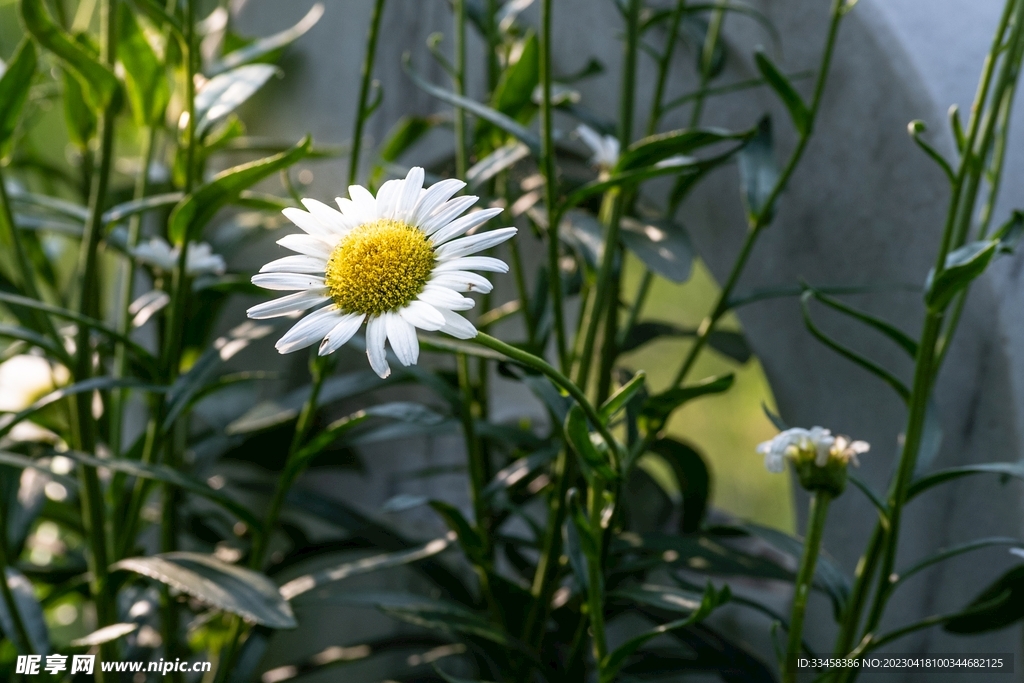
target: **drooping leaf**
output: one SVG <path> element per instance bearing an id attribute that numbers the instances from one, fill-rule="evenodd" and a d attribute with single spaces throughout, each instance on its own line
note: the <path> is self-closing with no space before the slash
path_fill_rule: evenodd
<path id="1" fill-rule="evenodd" d="M 999 248 L 999 240 L 988 240 L 971 242 L 949 253 L 946 258 L 943 270 L 936 276 L 934 270 L 930 272 L 925 285 L 925 303 L 930 310 L 937 312 L 944 310 L 956 295 L 968 286 L 975 279 L 983 273 Z"/>
<path id="2" fill-rule="evenodd" d="M 189 552 L 171 552 L 153 556 L 128 558 L 112 564 L 111 569 L 130 571 L 161 582 L 218 609 L 240 616 L 247 621 L 278 629 L 296 628 L 297 623 L 289 605 L 281 595 L 276 585 L 265 576 L 244 568 L 224 562 L 212 556 Z"/>
<path id="3" fill-rule="evenodd" d="M 124 68 L 125 86 L 128 101 L 137 127 L 161 124 L 170 96 L 170 91 L 165 68 L 128 6 L 123 3 L 118 20 L 120 39 L 118 56 Z"/>
<path id="4" fill-rule="evenodd" d="M 108 106 L 119 91 L 119 83 L 113 72 L 105 65 L 100 62 L 52 19 L 43 0 L 21 0 L 20 5 L 21 16 L 27 30 L 42 47 L 56 55 L 65 67 L 71 71 L 81 86 L 86 99 L 94 110 L 101 110 Z"/>
<path id="5" fill-rule="evenodd" d="M 220 74 L 207 81 L 198 91 L 195 98 L 196 132 L 200 137 L 217 122 L 225 118 L 251 97 L 273 76 L 280 73 L 276 66 L 263 64 L 248 64 Z"/>
<path id="6" fill-rule="evenodd" d="M 32 583 L 24 574 L 14 567 L 8 567 L 5 573 L 7 582 L 13 596 L 14 602 L 31 643 L 32 651 L 36 654 L 47 655 L 50 651 L 50 642 L 49 633 L 41 605 L 38 600 Z M 14 620 L 8 610 L 6 601 L 0 600 L 0 627 L 8 638 L 16 641 Z"/>
<path id="7" fill-rule="evenodd" d="M 241 192 L 279 171 L 289 167 L 306 156 L 311 148 L 311 139 L 307 136 L 288 152 L 237 166 L 223 171 L 192 194 L 188 195 L 177 204 L 169 219 L 169 236 L 177 244 L 194 239 L 221 208 L 238 198 Z"/>
<path id="8" fill-rule="evenodd" d="M 735 377 L 732 373 L 709 378 L 695 384 L 673 388 L 659 394 L 649 397 L 642 409 L 642 413 L 651 420 L 664 422 L 673 411 L 686 403 L 702 396 L 722 393 L 731 388 Z"/>
<path id="9" fill-rule="evenodd" d="M 740 175 L 741 197 L 746 208 L 748 223 L 753 224 L 770 222 L 775 207 L 767 205 L 780 175 L 775 155 L 772 132 L 771 119 L 766 116 L 759 122 L 757 133 L 739 152 L 738 161 Z"/>
<path id="10" fill-rule="evenodd" d="M 26 38 L 19 44 L 0 79 L 0 155 L 15 131 L 24 105 L 27 100 L 36 71 L 38 59 L 35 44 Z"/>
<path id="11" fill-rule="evenodd" d="M 673 282 L 684 283 L 690 278 L 695 253 L 686 231 L 675 222 L 660 220 L 638 220 L 631 217 L 624 217 L 621 221 L 621 238 L 624 245 L 640 259 L 649 269 Z"/>
<path id="12" fill-rule="evenodd" d="M 807 106 L 788 78 L 780 71 L 762 49 L 755 52 L 755 61 L 757 68 L 768 84 L 776 93 L 789 112 L 797 132 L 802 136 L 808 135 L 811 122 L 810 112 Z"/>
<path id="13" fill-rule="evenodd" d="M 255 62 L 275 53 L 299 39 L 318 23 L 325 10 L 323 3 L 316 3 L 299 22 L 290 28 L 270 36 L 258 39 L 247 45 L 229 53 L 211 66 L 209 75 L 212 77 L 250 63 Z"/>
<path id="14" fill-rule="evenodd" d="M 973 634 L 984 633 L 1002 629 L 1024 619 L 1024 565 L 1018 565 L 1004 574 L 986 588 L 959 614 L 953 617 L 945 623 L 944 629 L 950 632 L 960 634 Z"/>
<path id="15" fill-rule="evenodd" d="M 807 291 L 812 293 L 815 299 L 829 307 L 862 322 L 883 334 L 903 349 L 912 359 L 916 357 L 918 345 L 916 341 L 897 327 L 877 317 L 854 308 L 835 298 L 822 293 L 809 287 Z"/>

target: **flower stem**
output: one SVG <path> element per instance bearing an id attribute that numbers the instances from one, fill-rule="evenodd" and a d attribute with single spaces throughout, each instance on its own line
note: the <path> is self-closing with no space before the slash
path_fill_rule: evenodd
<path id="1" fill-rule="evenodd" d="M 589 518 L 591 533 L 597 546 L 595 556 L 587 558 L 587 568 L 589 589 L 587 593 L 588 605 L 588 616 L 590 621 L 594 655 L 599 667 L 606 657 L 608 653 L 604 614 L 604 586 L 603 553 L 602 549 L 604 536 L 601 524 L 604 483 L 598 480 L 588 489 Z"/>
<path id="2" fill-rule="evenodd" d="M 826 491 L 818 490 L 813 493 L 810 503 L 808 527 L 799 570 L 796 579 L 794 596 L 788 634 L 788 640 L 783 678 L 783 683 L 797 683 L 797 662 L 802 646 L 802 635 L 807 603 L 812 584 L 831 497 Z"/>
<path id="3" fill-rule="evenodd" d="M 453 12 L 454 16 L 454 39 L 455 37 L 453 86 L 456 94 L 465 97 L 466 63 L 466 13 L 465 0 L 454 0 Z M 465 179 L 468 163 L 468 150 L 466 144 L 466 121 L 465 112 L 462 107 L 456 107 L 454 113 L 455 154 L 456 174 L 458 178 Z"/>
<path id="4" fill-rule="evenodd" d="M 353 133 L 349 163 L 349 184 L 356 184 L 358 177 L 359 163 L 367 111 L 367 105 L 372 83 L 372 76 L 378 38 L 385 0 L 376 0 L 372 14 L 366 50 L 362 67 L 362 77 Z"/>

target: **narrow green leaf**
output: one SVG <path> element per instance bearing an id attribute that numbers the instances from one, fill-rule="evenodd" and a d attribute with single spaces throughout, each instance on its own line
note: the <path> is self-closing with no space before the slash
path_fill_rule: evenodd
<path id="1" fill-rule="evenodd" d="M 921 138 L 921 134 L 927 131 L 927 127 L 924 121 L 918 120 L 913 120 L 908 125 L 908 132 L 916 143 L 940 168 L 945 173 L 947 180 L 952 184 L 956 182 L 955 173 L 949 163 L 942 154 L 926 141 Z"/>
<path id="2" fill-rule="evenodd" d="M 650 452 L 646 457 L 659 457 L 667 463 L 675 476 L 681 501 L 681 513 L 679 521 L 679 529 L 682 534 L 697 532 L 701 527 L 708 508 L 711 485 L 710 471 L 704 459 L 698 451 L 690 445 L 671 438 L 663 438 L 655 441 L 650 447 Z"/>
<path id="3" fill-rule="evenodd" d="M 468 559 L 475 564 L 484 564 L 486 560 L 484 541 L 476 530 L 462 514 L 458 509 L 451 505 L 440 501 L 432 500 L 429 504 L 442 518 L 446 524 L 457 537 Z"/>
<path id="4" fill-rule="evenodd" d="M 246 46 L 235 50 L 226 55 L 219 61 L 214 63 L 209 70 L 209 75 L 213 77 L 241 66 L 263 59 L 289 45 L 300 38 L 316 25 L 323 15 L 325 9 L 323 3 L 316 3 L 299 22 L 290 28 L 270 36 L 258 39 Z"/>
<path id="5" fill-rule="evenodd" d="M 96 131 L 98 121 L 96 112 L 86 100 L 84 92 L 75 76 L 68 69 L 60 69 L 60 74 L 63 85 L 63 110 L 66 127 L 70 142 L 78 148 L 83 153 L 88 150 L 91 141 Z"/>
<path id="6" fill-rule="evenodd" d="M 940 312 L 946 308 L 954 297 L 985 271 L 999 247 L 999 240 L 989 240 L 971 242 L 949 253 L 946 258 L 943 270 L 936 276 L 934 270 L 929 273 L 925 286 L 925 303 L 930 310 Z"/>
<path id="7" fill-rule="evenodd" d="M 642 409 L 642 414 L 652 420 L 661 422 L 667 419 L 672 412 L 686 403 L 702 396 L 722 393 L 730 389 L 735 379 L 734 374 L 730 373 L 706 379 L 698 383 L 686 386 L 674 388 L 650 397 L 645 403 Z"/>
<path id="8" fill-rule="evenodd" d="M 839 300 L 808 287 L 807 291 L 811 292 L 814 298 L 829 307 L 862 322 L 883 334 L 899 346 L 913 359 L 917 356 L 918 343 L 907 334 L 888 322 L 852 307 Z"/>
<path id="9" fill-rule="evenodd" d="M 221 208 L 238 198 L 241 192 L 279 171 L 289 167 L 306 156 L 311 149 L 311 139 L 307 136 L 290 151 L 228 169 L 215 176 L 213 180 L 178 202 L 169 219 L 169 235 L 176 244 L 194 240 L 206 225 Z"/>
<path id="10" fill-rule="evenodd" d="M 27 100 L 36 71 L 38 61 L 36 47 L 30 40 L 26 39 L 19 44 L 0 79 L 0 154 L 11 138 L 17 126 L 22 109 Z"/>
<path id="11" fill-rule="evenodd" d="M 207 81 L 197 93 L 195 99 L 195 110 L 197 118 L 196 128 L 197 134 L 201 136 L 212 128 L 214 124 L 228 116 L 252 96 L 273 76 L 279 74 L 279 69 L 275 66 L 263 64 L 249 64 L 220 74 Z"/>
<path id="12" fill-rule="evenodd" d="M 134 14 L 126 5 L 122 5 L 118 21 L 120 36 L 118 56 L 124 68 L 125 88 L 136 126 L 153 126 L 163 122 L 166 107 L 170 97 L 170 89 L 166 71 L 157 54 L 137 22 Z"/>
<path id="13" fill-rule="evenodd" d="M 91 647 L 100 645 L 114 641 L 139 629 L 140 623 L 129 622 L 127 623 L 119 623 L 100 628 L 85 636 L 73 640 L 69 643 L 75 647 Z"/>
<path id="14" fill-rule="evenodd" d="M 154 556 L 128 558 L 111 565 L 111 569 L 130 571 L 161 582 L 218 609 L 237 615 L 250 622 L 277 629 L 290 629 L 298 626 L 289 604 L 281 595 L 276 585 L 265 576 L 244 568 L 226 563 L 212 556 L 189 552 L 171 552 Z"/>
<path id="15" fill-rule="evenodd" d="M 127 201 L 110 208 L 103 214 L 102 219 L 105 224 L 115 223 L 135 215 L 158 209 L 170 207 L 179 203 L 185 196 L 181 191 L 148 196 L 141 199 Z"/>
<path id="16" fill-rule="evenodd" d="M 650 166 L 679 155 L 687 155 L 701 148 L 725 142 L 750 139 L 755 131 L 736 133 L 721 129 L 709 128 L 707 129 L 682 129 L 654 135 L 636 141 L 622 154 L 614 170 L 616 172 L 622 172 Z"/>
<path id="17" fill-rule="evenodd" d="M 536 34 L 532 29 L 528 29 L 521 41 L 517 60 L 509 65 L 502 73 L 492 97 L 492 107 L 497 111 L 507 115 L 515 120 L 520 120 L 524 108 L 533 109 L 532 95 L 539 82 L 539 46 Z"/>
<path id="18" fill-rule="evenodd" d="M 87 100 L 95 111 L 106 108 L 117 94 L 119 89 L 119 83 L 114 73 L 79 44 L 54 21 L 47 10 L 44 0 L 21 0 L 20 5 L 21 16 L 27 30 L 40 45 L 56 55 L 75 76 L 82 88 Z"/>
<path id="19" fill-rule="evenodd" d="M 898 579 L 894 582 L 895 586 L 928 567 L 946 560 L 975 550 L 998 546 L 1014 546 L 1020 549 L 1024 544 L 1021 540 L 1010 537 L 993 537 L 974 540 L 947 548 L 901 571 L 896 572 Z"/>
<path id="20" fill-rule="evenodd" d="M 676 222 L 667 220 L 638 220 L 631 217 L 623 217 L 620 222 L 622 243 L 632 252 L 652 271 L 673 282 L 680 283 L 686 282 L 690 278 L 695 252 L 685 229 Z"/>
<path id="21" fill-rule="evenodd" d="M 565 418 L 564 429 L 567 440 L 579 457 L 581 468 L 589 480 L 593 481 L 593 476 L 599 476 L 607 482 L 613 481 L 617 478 L 604 451 L 599 449 L 598 443 L 604 443 L 591 432 L 587 419 L 581 407 L 574 403 Z"/>
<path id="22" fill-rule="evenodd" d="M 749 225 L 764 224 L 771 220 L 775 205 L 769 206 L 768 204 L 780 175 L 774 150 L 771 119 L 766 116 L 759 122 L 757 134 L 739 151 L 738 161 L 740 176 L 741 198 L 746 209 Z"/>
<path id="23" fill-rule="evenodd" d="M 8 585 L 13 595 L 15 605 L 21 618 L 31 645 L 33 653 L 44 655 L 51 653 L 48 629 L 42 608 L 37 598 L 33 584 L 22 572 L 13 567 L 8 567 L 5 572 Z M 0 627 L 11 642 L 18 640 L 15 634 L 14 620 L 8 611 L 6 601 L 0 600 Z"/>
<path id="24" fill-rule="evenodd" d="M 406 72 L 416 85 L 429 94 L 453 106 L 461 108 L 483 120 L 488 122 L 503 130 L 527 145 L 535 156 L 539 157 L 541 152 L 541 144 L 538 136 L 507 115 L 479 103 L 472 99 L 461 96 L 432 84 L 424 79 L 412 69 L 409 52 L 403 58 L 403 66 Z"/>
<path id="25" fill-rule="evenodd" d="M 959 634 L 973 634 L 984 633 L 1002 629 L 1024 619 L 1024 565 L 1018 565 L 1007 572 L 986 588 L 961 613 L 950 618 L 944 625 L 946 631 Z"/>
<path id="26" fill-rule="evenodd" d="M 630 380 L 623 385 L 613 394 L 605 402 L 600 408 L 599 413 L 606 424 L 636 396 L 644 387 L 646 378 L 646 374 L 642 371 L 638 371 Z"/>
<path id="27" fill-rule="evenodd" d="M 525 144 L 517 141 L 510 141 L 482 159 L 466 171 L 467 190 L 473 191 L 503 171 L 508 169 L 529 156 L 530 150 Z"/>
<path id="28" fill-rule="evenodd" d="M 755 61 L 759 71 L 770 87 L 774 90 L 788 110 L 797 131 L 801 136 L 806 136 L 809 132 L 811 122 L 810 111 L 787 77 L 781 72 L 764 52 L 760 49 L 755 52 Z"/>
<path id="29" fill-rule="evenodd" d="M 999 251 L 1002 253 L 1013 253 L 1024 232 L 1024 212 L 1015 209 L 1008 221 L 1001 226 L 993 236 L 993 239 L 998 240 L 999 244 Z"/>
<path id="30" fill-rule="evenodd" d="M 912 482 L 907 490 L 907 497 L 908 501 L 927 490 L 946 482 L 977 474 L 997 474 L 1004 478 L 1014 477 L 1018 479 L 1024 480 L 1024 460 L 1015 462 L 997 462 L 963 466 L 940 470 L 924 476 Z"/>

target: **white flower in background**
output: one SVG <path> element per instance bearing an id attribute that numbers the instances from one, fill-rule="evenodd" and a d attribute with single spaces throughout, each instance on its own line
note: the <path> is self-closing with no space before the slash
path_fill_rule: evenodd
<path id="1" fill-rule="evenodd" d="M 577 136 L 589 147 L 593 154 L 590 161 L 593 166 L 606 170 L 612 168 L 617 164 L 620 153 L 620 144 L 617 138 L 610 135 L 602 135 L 586 125 L 579 125 L 576 129 Z"/>
<path id="2" fill-rule="evenodd" d="M 756 451 L 764 456 L 766 468 L 771 472 L 778 473 L 784 471 L 786 459 L 796 460 L 800 458 L 812 459 L 817 467 L 825 467 L 831 458 L 845 465 L 852 461 L 855 465 L 859 465 L 856 455 L 868 452 L 870 445 L 863 441 L 852 441 L 846 436 L 833 436 L 829 430 L 815 425 L 812 429 L 793 428 L 783 431 L 770 440 L 757 445 Z"/>
<path id="3" fill-rule="evenodd" d="M 163 238 L 155 237 L 133 249 L 132 253 L 138 260 L 165 272 L 172 272 L 176 266 L 180 253 L 179 247 L 171 247 Z M 190 243 L 188 251 L 186 267 L 188 275 L 192 277 L 211 274 L 223 275 L 226 270 L 226 264 L 223 257 L 213 252 L 212 247 L 206 243 Z"/>
<path id="4" fill-rule="evenodd" d="M 68 382 L 70 378 L 69 370 L 62 365 L 52 364 L 43 357 L 28 355 L 17 355 L 0 364 L 0 412 L 18 412 L 27 408 L 40 398 Z"/>
<path id="5" fill-rule="evenodd" d="M 503 211 L 497 208 L 461 215 L 479 199 L 474 196 L 451 197 L 466 185 L 460 180 L 445 180 L 423 189 L 424 169 L 412 168 L 405 179 L 385 182 L 375 197 L 362 186 L 350 186 L 348 199 L 337 198 L 340 212 L 314 199 L 302 200 L 308 212 L 290 207 L 283 213 L 307 234 L 288 234 L 277 243 L 298 253 L 266 264 L 252 279 L 253 284 L 272 290 L 297 292 L 248 309 L 249 318 L 262 319 L 285 316 L 317 308 L 294 325 L 275 345 L 284 354 L 319 343 L 319 355 L 331 354 L 348 341 L 366 321 L 366 348 L 371 367 L 382 378 L 391 374 L 385 355 L 386 339 L 403 366 L 417 363 L 419 350 L 416 329 L 444 332 L 459 339 L 470 339 L 478 334 L 474 326 L 456 312 L 471 309 L 475 302 L 461 294 L 467 292 L 488 293 L 493 285 L 475 271 L 508 272 L 508 265 L 495 258 L 471 255 L 505 242 L 517 232 L 514 227 L 463 236 Z"/>

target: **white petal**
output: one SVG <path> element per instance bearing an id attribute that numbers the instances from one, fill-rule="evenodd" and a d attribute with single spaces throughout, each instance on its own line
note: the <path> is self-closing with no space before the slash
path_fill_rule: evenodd
<path id="1" fill-rule="evenodd" d="M 394 217 L 398 220 L 407 221 L 412 214 L 420 198 L 424 179 L 424 170 L 420 167 L 413 167 L 408 173 L 405 179 L 399 195 Z"/>
<path id="2" fill-rule="evenodd" d="M 252 278 L 252 283 L 265 289 L 286 291 L 291 290 L 306 290 L 311 289 L 322 290 L 325 285 L 324 278 L 305 274 L 278 273 L 255 274 Z"/>
<path id="3" fill-rule="evenodd" d="M 440 310 L 445 319 L 446 323 L 440 330 L 458 339 L 471 339 L 477 336 L 477 330 L 470 322 L 460 315 L 451 311 L 445 310 Z"/>
<path id="4" fill-rule="evenodd" d="M 444 261 L 485 250 L 504 242 L 516 235 L 517 229 L 509 227 L 461 238 L 442 245 L 436 249 L 435 254 L 438 259 Z"/>
<path id="5" fill-rule="evenodd" d="M 423 221 L 419 226 L 425 234 L 429 235 L 444 227 L 463 213 L 478 200 L 478 197 L 472 196 L 461 196 L 450 200 L 442 205 L 430 216 Z"/>
<path id="6" fill-rule="evenodd" d="M 351 199 L 338 197 L 336 201 L 345 220 L 355 227 L 365 223 L 371 222 L 375 219 L 372 212 L 364 211 L 364 207 L 360 203 L 356 202 Z M 375 199 L 372 209 L 375 213 Z"/>
<path id="7" fill-rule="evenodd" d="M 248 317 L 254 319 L 266 319 L 303 311 L 325 302 L 329 299 L 326 290 L 308 290 L 284 296 L 249 308 L 247 312 Z"/>
<path id="8" fill-rule="evenodd" d="M 508 265 L 499 259 L 486 256 L 469 256 L 458 258 L 436 264 L 433 273 L 463 270 L 477 270 L 490 272 L 507 273 L 509 269 Z"/>
<path id="9" fill-rule="evenodd" d="M 352 184 L 349 188 L 349 196 L 354 203 L 354 207 L 356 215 L 361 223 L 366 222 L 372 222 L 378 218 L 377 211 L 377 203 L 372 193 L 362 186 Z"/>
<path id="10" fill-rule="evenodd" d="M 385 314 L 386 325 L 389 342 L 400 362 L 405 366 L 413 365 L 418 361 L 419 345 L 414 326 L 396 313 L 390 312 Z"/>
<path id="11" fill-rule="evenodd" d="M 441 329 L 445 325 L 445 320 L 442 314 L 433 306 L 421 301 L 415 300 L 410 302 L 398 312 L 404 319 L 416 327 L 428 331 L 436 331 Z"/>
<path id="12" fill-rule="evenodd" d="M 477 292 L 485 294 L 490 292 L 493 288 L 492 283 L 484 277 L 478 274 L 464 271 L 434 273 L 429 283 L 450 289 L 457 292 Z"/>
<path id="13" fill-rule="evenodd" d="M 343 314 L 339 323 L 323 338 L 318 352 L 320 356 L 324 356 L 334 352 L 349 340 L 358 331 L 360 326 L 365 318 L 365 314 Z"/>
<path id="14" fill-rule="evenodd" d="M 332 304 L 308 315 L 298 322 L 274 345 L 281 354 L 288 353 L 308 347 L 321 341 L 337 324 L 342 314 L 336 305 Z"/>
<path id="15" fill-rule="evenodd" d="M 332 232 L 328 227 L 324 225 L 312 214 L 290 206 L 282 211 L 283 215 L 309 235 L 328 237 Z"/>
<path id="16" fill-rule="evenodd" d="M 310 235 L 293 234 L 282 237 L 277 243 L 286 248 L 304 255 L 320 257 L 326 262 L 330 257 L 332 249 L 324 240 Z"/>
<path id="17" fill-rule="evenodd" d="M 387 180 L 377 191 L 376 202 L 376 214 L 377 218 L 389 219 L 394 218 L 405 181 L 398 179 Z"/>
<path id="18" fill-rule="evenodd" d="M 480 210 L 462 217 L 452 222 L 432 235 L 431 240 L 434 245 L 440 245 L 452 239 L 460 236 L 473 229 L 485 223 L 492 218 L 502 213 L 504 209 L 498 208 Z"/>
<path id="19" fill-rule="evenodd" d="M 266 264 L 260 269 L 260 273 L 299 273 L 320 274 L 324 273 L 326 265 L 325 260 L 315 256 L 298 255 L 281 258 Z"/>
<path id="20" fill-rule="evenodd" d="M 473 300 L 462 296 L 453 290 L 444 287 L 434 286 L 428 284 L 418 296 L 419 300 L 436 307 L 451 310 L 469 310 L 476 304 Z"/>
<path id="21" fill-rule="evenodd" d="M 302 203 L 311 214 L 315 217 L 317 221 L 331 232 L 336 234 L 341 233 L 345 233 L 355 227 L 354 222 L 347 218 L 339 211 L 317 200 L 305 198 L 307 199 L 302 199 Z"/>
<path id="22" fill-rule="evenodd" d="M 387 378 L 391 371 L 386 359 L 384 344 L 387 336 L 386 320 L 380 315 L 369 320 L 366 333 L 366 346 L 368 359 L 372 369 L 382 378 Z"/>
<path id="23" fill-rule="evenodd" d="M 411 216 L 408 220 L 411 225 L 418 226 L 428 218 L 436 209 L 464 187 L 467 183 L 456 179 L 446 179 L 434 184 L 422 194 Z"/>

